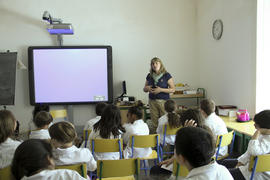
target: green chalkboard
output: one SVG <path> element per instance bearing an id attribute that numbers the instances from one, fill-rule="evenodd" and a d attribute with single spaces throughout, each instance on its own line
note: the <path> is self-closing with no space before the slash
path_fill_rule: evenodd
<path id="1" fill-rule="evenodd" d="M 0 105 L 14 105 L 15 96 L 15 92 L 16 72 L 17 52 L 7 52 L 5 53 L 0 53 Z"/>

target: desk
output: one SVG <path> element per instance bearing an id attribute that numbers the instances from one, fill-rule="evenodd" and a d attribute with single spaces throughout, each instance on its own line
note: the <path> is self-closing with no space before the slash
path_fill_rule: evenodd
<path id="1" fill-rule="evenodd" d="M 237 133 L 235 134 L 241 138 L 242 145 L 241 143 L 241 153 L 243 153 L 245 152 L 248 145 L 248 143 L 251 138 L 255 132 L 256 130 L 254 125 L 254 121 L 244 122 L 238 122 L 234 119 L 236 119 L 236 117 L 230 117 L 220 116 L 223 120 L 225 122 L 226 126 L 229 130 L 233 130 Z"/>
<path id="2" fill-rule="evenodd" d="M 197 100 L 197 105 L 199 108 L 199 102 L 200 98 L 204 98 L 205 96 L 205 90 L 202 88 L 198 88 L 197 93 L 198 94 L 172 94 L 170 95 L 170 99 L 177 99 L 192 98 L 196 98 Z"/>

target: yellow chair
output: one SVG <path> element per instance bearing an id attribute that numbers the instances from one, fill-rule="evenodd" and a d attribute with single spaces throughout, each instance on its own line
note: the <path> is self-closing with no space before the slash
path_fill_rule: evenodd
<path id="1" fill-rule="evenodd" d="M 236 132 L 232 131 L 228 133 L 223 135 L 219 135 L 217 138 L 216 145 L 217 150 L 215 159 L 217 160 L 223 159 L 229 156 L 232 152 L 234 143 L 235 133 Z M 220 148 L 226 146 L 230 145 L 231 143 L 231 146 L 229 151 L 230 152 L 225 155 L 221 157 L 218 157 Z"/>
<path id="2" fill-rule="evenodd" d="M 137 180 L 139 177 L 140 170 L 140 166 L 139 159 L 122 159 L 120 160 L 98 160 L 97 163 L 97 174 L 100 180 L 102 179 L 111 180 L 132 180 L 136 179 L 134 177 L 134 174 Z"/>
<path id="3" fill-rule="evenodd" d="M 52 115 L 53 119 L 64 118 L 62 119 L 67 120 L 67 110 L 65 109 L 61 109 L 57 110 L 51 110 L 50 113 Z"/>
<path id="4" fill-rule="evenodd" d="M 124 158 L 123 157 L 123 140 L 121 139 L 91 139 L 91 143 L 92 153 L 94 156 L 94 153 L 99 152 L 97 153 L 112 152 L 119 152 L 120 156 L 120 159 Z"/>
<path id="5" fill-rule="evenodd" d="M 78 164 L 68 165 L 64 165 L 56 166 L 55 169 L 67 169 L 77 171 L 82 177 L 87 178 L 87 167 L 86 163 L 80 163 Z"/>
<path id="6" fill-rule="evenodd" d="M 270 154 L 264 154 L 266 155 L 251 156 L 249 164 L 249 171 L 253 172 L 251 174 L 250 180 L 252 180 L 254 176 L 255 172 L 261 172 L 270 171 Z"/>
<path id="7" fill-rule="evenodd" d="M 133 158 L 134 147 L 137 148 L 157 148 L 155 149 L 158 151 L 152 150 L 152 154 L 147 157 L 143 158 L 140 158 L 140 160 L 142 160 L 144 164 L 144 167 L 140 169 L 146 170 L 145 171 L 145 175 L 147 175 L 147 170 L 150 169 L 146 167 L 146 162 L 145 160 L 155 159 L 155 165 L 157 164 L 156 161 L 157 159 L 159 163 L 161 160 L 159 152 L 160 148 L 159 146 L 160 142 L 160 138 L 159 134 L 152 134 L 150 135 L 132 135 L 129 142 L 131 142 L 130 144 L 132 151 L 131 158 Z"/>
<path id="8" fill-rule="evenodd" d="M 10 166 L 0 169 L 0 180 L 10 180 L 14 179 L 11 171 L 11 166 Z"/>
<path id="9" fill-rule="evenodd" d="M 85 143 L 84 146 L 86 149 L 87 145 L 88 139 L 91 132 L 91 130 L 83 130 L 83 139 Z"/>
<path id="10" fill-rule="evenodd" d="M 166 154 L 174 154 L 174 151 L 164 151 L 165 144 L 166 140 L 166 136 L 169 135 L 176 135 L 177 131 L 182 127 L 175 128 L 171 128 L 168 124 L 164 124 L 166 125 L 163 125 L 163 132 L 162 130 L 163 137 L 163 141 L 161 145 L 160 151 L 161 157 L 161 159 L 163 159 L 163 155 Z"/>
<path id="11" fill-rule="evenodd" d="M 178 164 L 176 160 L 174 160 L 173 165 L 173 174 L 176 178 L 176 180 L 178 176 L 185 177 L 187 176 L 189 172 L 187 168 L 185 166 L 181 166 L 179 163 Z"/>

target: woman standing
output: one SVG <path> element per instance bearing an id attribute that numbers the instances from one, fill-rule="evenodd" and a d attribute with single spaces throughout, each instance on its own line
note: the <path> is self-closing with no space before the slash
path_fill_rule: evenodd
<path id="1" fill-rule="evenodd" d="M 165 101 L 169 99 L 169 93 L 174 93 L 175 89 L 174 83 L 171 75 L 166 70 L 160 59 L 156 57 L 155 57 L 151 60 L 150 67 L 150 73 L 147 75 L 145 84 L 144 88 L 144 92 L 149 92 L 149 102 L 151 118 L 153 125 L 154 126 L 150 128 L 150 130 L 153 134 L 156 129 L 158 124 L 158 120 L 161 116 L 165 114 L 165 112 L 164 105 Z"/>

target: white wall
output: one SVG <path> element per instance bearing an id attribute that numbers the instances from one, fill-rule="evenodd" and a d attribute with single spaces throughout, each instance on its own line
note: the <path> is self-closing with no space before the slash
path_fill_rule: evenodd
<path id="1" fill-rule="evenodd" d="M 72 23 L 75 29 L 75 35 L 71 36 L 64 36 L 64 45 L 111 45 L 113 49 L 114 94 L 116 96 L 121 94 L 121 89 L 120 82 L 126 79 L 127 85 L 128 95 L 134 96 L 147 102 L 147 94 L 142 92 L 149 66 L 150 59 L 154 56 L 160 57 L 164 62 L 167 69 L 173 76 L 176 82 L 187 82 L 193 86 L 198 87 L 197 63 L 195 57 L 196 53 L 195 49 L 196 27 L 196 5 L 195 0 L 172 0 L 168 1 L 160 0 L 115 0 L 111 1 L 105 0 L 80 0 L 76 1 L 56 0 L 12 0 L 6 1 L 2 0 L 0 3 L 0 34 L 1 40 L 0 47 L 0 51 L 4 51 L 8 49 L 12 51 L 18 51 L 18 59 L 21 59 L 27 66 L 27 47 L 37 45 L 56 45 L 55 38 L 49 35 L 45 29 L 46 27 L 45 22 L 41 20 L 42 15 L 45 10 L 49 11 L 54 18 L 62 18 L 64 22 Z M 26 129 L 27 125 L 31 118 L 31 112 L 33 108 L 29 103 L 28 72 L 26 71 L 17 70 L 16 89 L 15 106 L 9 107 L 14 113 L 17 119 L 21 121 L 22 129 Z M 85 121 L 94 116 L 94 108 L 90 105 L 78 105 L 74 106 L 74 120 L 76 125 L 83 125 Z"/>
<path id="2" fill-rule="evenodd" d="M 213 98 L 217 104 L 231 104 L 236 105 L 240 108 L 247 108 L 250 114 L 255 114 L 255 108 L 256 62 L 256 0 L 197 0 L 197 21 L 198 39 L 197 44 L 198 51 L 197 56 L 199 67 L 199 80 L 200 86 L 205 87 L 207 90 L 208 97 Z M 218 41 L 214 40 L 212 36 L 212 24 L 215 19 L 222 19 L 224 27 L 222 38 Z"/>

